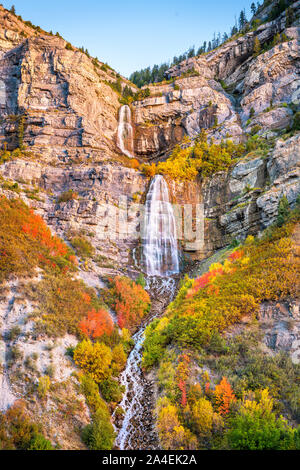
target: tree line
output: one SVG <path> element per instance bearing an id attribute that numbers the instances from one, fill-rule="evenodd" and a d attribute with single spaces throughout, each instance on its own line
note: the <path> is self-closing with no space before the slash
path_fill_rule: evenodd
<path id="1" fill-rule="evenodd" d="M 141 87 L 147 84 L 164 81 L 165 77 L 165 72 L 171 67 L 177 65 L 183 61 L 196 56 L 212 51 L 240 32 L 247 32 L 250 28 L 250 23 L 247 18 L 245 9 L 242 9 L 238 17 L 235 17 L 234 25 L 231 27 L 229 33 L 225 32 L 222 34 L 219 32 L 214 34 L 212 39 L 208 41 L 204 41 L 202 45 L 197 49 L 193 46 L 183 53 L 177 56 L 174 56 L 172 60 L 158 65 L 156 64 L 152 67 L 148 67 L 132 73 L 129 78 L 132 83 L 139 87 Z M 268 20 L 274 20 L 291 2 L 288 0 L 279 0 L 270 13 Z M 252 15 L 255 16 L 258 10 L 266 6 L 270 3 L 270 0 L 264 0 L 263 4 L 252 2 L 250 8 Z M 254 24 L 258 24 L 260 20 L 252 20 Z"/>

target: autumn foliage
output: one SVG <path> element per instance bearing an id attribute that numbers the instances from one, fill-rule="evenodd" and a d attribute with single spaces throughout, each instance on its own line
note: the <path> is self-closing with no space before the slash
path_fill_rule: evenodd
<path id="1" fill-rule="evenodd" d="M 297 296 L 299 272 L 298 252 L 295 240 L 299 230 L 295 225 L 298 215 L 294 213 L 294 218 L 283 227 L 274 226 L 258 239 L 249 236 L 243 245 L 230 252 L 224 261 L 211 264 L 209 270 L 194 279 L 185 278 L 176 297 L 163 317 L 155 320 L 146 328 L 142 363 L 145 370 L 153 365 L 157 366 L 160 398 L 157 403 L 156 424 L 161 444 L 164 449 L 187 449 L 186 439 L 189 435 L 189 442 L 196 442 L 196 449 L 299 449 L 300 428 L 293 427 L 299 418 L 293 395 L 299 375 L 299 367 L 281 352 L 271 356 L 259 345 L 265 333 L 258 324 L 256 315 L 262 303 L 275 304 Z M 227 330 L 229 326 L 239 322 L 243 316 L 248 316 L 246 326 Z M 272 400 L 265 388 L 267 383 L 276 403 L 276 410 L 272 410 Z M 284 410 L 285 418 L 279 415 L 280 409 Z"/>
<path id="2" fill-rule="evenodd" d="M 68 253 L 68 248 L 66 244 L 61 240 L 59 238 L 52 235 L 50 229 L 46 225 L 41 216 L 34 213 L 32 209 L 30 209 L 26 222 L 23 223 L 22 227 L 22 231 L 30 238 L 37 241 L 41 246 L 45 247 L 48 252 L 50 256 L 54 257 L 59 256 L 64 256 Z"/>
<path id="3" fill-rule="evenodd" d="M 110 376 L 110 367 L 112 360 L 112 353 L 110 348 L 106 345 L 102 343 L 93 343 L 89 340 L 84 340 L 78 344 L 74 352 L 74 362 L 78 365 L 84 370 L 86 374 L 90 375 L 97 384 Z"/>
<path id="4" fill-rule="evenodd" d="M 187 402 L 187 396 L 186 383 L 189 373 L 189 365 L 190 359 L 188 355 L 186 354 L 182 354 L 179 358 L 179 362 L 177 368 L 177 376 L 178 386 L 181 392 L 181 404 L 184 408 L 185 407 Z"/>
<path id="5" fill-rule="evenodd" d="M 150 306 L 150 299 L 149 294 L 145 291 L 141 285 L 124 276 L 116 276 L 113 281 L 111 279 L 110 288 L 108 294 L 108 301 L 115 310 L 117 314 L 118 324 L 120 328 L 126 328 L 132 331 L 138 326 L 141 320 L 149 310 Z"/>
<path id="6" fill-rule="evenodd" d="M 39 266 L 47 271 L 67 273 L 75 270 L 76 260 L 73 253 L 63 241 L 57 237 L 53 235 L 41 217 L 37 215 L 27 206 L 20 200 L 9 200 L 4 197 L 0 197 L 0 282 L 6 279 L 12 274 L 25 276 L 33 273 L 34 268 Z"/>
<path id="7" fill-rule="evenodd" d="M 101 309 L 97 310 L 93 308 L 92 310 L 87 313 L 87 316 L 82 319 L 79 323 L 79 328 L 83 334 L 92 338 L 98 338 L 105 334 L 109 335 L 113 332 L 114 326 L 112 319 L 107 310 Z"/>
<path id="8" fill-rule="evenodd" d="M 231 387 L 231 386 L 225 377 L 223 377 L 221 381 L 215 388 L 215 399 L 217 408 L 220 414 L 224 416 L 225 415 L 229 413 L 231 404 L 235 401 L 236 401 L 236 398 Z"/>
<path id="9" fill-rule="evenodd" d="M 94 323 L 90 324 L 88 319 L 89 313 L 99 312 L 103 312 L 103 316 L 107 314 L 102 301 L 97 296 L 93 288 L 89 288 L 80 279 L 73 279 L 69 274 L 62 274 L 52 273 L 47 275 L 36 285 L 34 282 L 28 286 L 28 296 L 37 303 L 35 325 L 36 330 L 40 332 L 45 332 L 51 336 L 61 336 L 67 333 L 74 334 L 81 337 L 83 332 L 80 328 L 80 323 L 85 319 L 84 325 L 91 330 L 105 328 L 107 332 L 110 327 L 108 322 L 100 323 Z"/>
<path id="10" fill-rule="evenodd" d="M 44 437 L 41 423 L 37 424 L 31 420 L 26 408 L 26 402 L 22 400 L 18 400 L 4 413 L 0 413 L 0 450 L 49 450 L 53 449 L 51 442 Z"/>
<path id="11" fill-rule="evenodd" d="M 142 164 L 141 169 L 146 176 L 152 177 L 156 174 L 168 175 L 173 179 L 194 180 L 199 174 L 203 176 L 211 176 L 215 173 L 221 171 L 226 171 L 233 162 L 233 158 L 241 156 L 244 152 L 245 148 L 243 144 L 236 144 L 229 140 L 218 143 L 213 142 L 208 143 L 204 129 L 195 141 L 193 145 L 187 146 L 183 146 L 177 145 L 170 156 L 166 161 L 151 164 L 151 165 Z M 185 144 L 189 142 L 182 142 Z"/>

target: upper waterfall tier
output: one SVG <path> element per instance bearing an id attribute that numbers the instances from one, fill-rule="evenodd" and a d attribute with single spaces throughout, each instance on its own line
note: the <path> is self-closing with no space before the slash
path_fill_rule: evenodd
<path id="1" fill-rule="evenodd" d="M 169 193 L 167 184 L 162 175 L 156 175 L 152 181 L 146 198 L 143 243 L 143 264 L 148 275 L 164 277 L 179 272 L 179 262 L 177 238 L 176 225 L 175 218 L 172 206 L 169 200 Z"/>
<path id="2" fill-rule="evenodd" d="M 129 105 L 123 105 L 120 109 L 119 118 L 117 140 L 118 146 L 122 152 L 122 153 L 126 155 L 130 158 L 134 157 L 133 133 L 133 129 L 131 123 L 131 111 Z"/>

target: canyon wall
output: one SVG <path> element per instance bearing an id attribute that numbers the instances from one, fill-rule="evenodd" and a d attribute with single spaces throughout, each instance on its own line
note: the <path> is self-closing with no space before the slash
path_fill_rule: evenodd
<path id="1" fill-rule="evenodd" d="M 57 233 L 66 238 L 68 233 L 84 232 L 96 249 L 98 259 L 102 258 L 101 272 L 128 268 L 133 263 L 132 251 L 138 244 L 138 238 L 128 236 L 139 229 L 142 217 L 135 204 L 143 203 L 150 180 L 138 170 L 131 168 L 131 159 L 121 154 L 117 144 L 118 115 L 120 107 L 119 95 L 111 86 L 118 77 L 113 71 L 67 43 L 61 38 L 30 27 L 0 6 L 1 27 L 0 32 L 0 143 L 3 148 L 13 149 L 19 145 L 20 138 L 30 156 L 23 155 L 0 166 L 2 178 L 18 183 L 21 197 L 40 212 Z M 279 200 L 285 194 L 293 206 L 299 191 L 299 174 L 298 159 L 299 135 L 282 141 L 279 136 L 294 123 L 296 109 L 299 104 L 299 72 L 298 45 L 300 1 L 293 3 L 294 23 L 286 29 L 284 15 L 220 46 L 217 50 L 185 61 L 167 72 L 168 82 L 150 86 L 150 97 L 132 103 L 132 124 L 134 128 L 134 150 L 136 157 L 146 160 L 165 159 L 173 148 L 186 135 L 193 140 L 204 127 L 209 137 L 218 140 L 229 137 L 235 141 L 244 141 L 255 130 L 258 135 L 277 140 L 265 156 L 248 155 L 246 159 L 237 162 L 228 173 L 216 174 L 211 178 L 196 182 L 169 182 L 174 203 L 183 204 L 204 204 L 204 246 L 198 249 L 189 247 L 189 240 L 183 240 L 183 246 L 191 257 L 202 258 L 236 238 L 243 239 L 250 233 L 257 233 L 275 220 Z M 267 50 L 259 55 L 252 53 L 255 36 Z M 38 186 L 41 198 L 28 198 L 28 186 Z M 58 202 L 61 194 L 71 189 L 77 196 L 65 202 Z M 275 33 L 285 33 L 286 40 L 273 46 L 271 42 Z M 122 214 L 125 208 L 128 212 L 128 228 L 122 225 Z M 15 194 L 5 187 L 1 192 L 12 198 Z M 130 82 L 120 76 L 122 87 Z"/>

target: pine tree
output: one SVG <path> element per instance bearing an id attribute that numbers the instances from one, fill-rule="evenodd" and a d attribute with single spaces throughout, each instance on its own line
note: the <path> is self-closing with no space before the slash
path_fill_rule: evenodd
<path id="1" fill-rule="evenodd" d="M 10 11 L 13 15 L 17 15 L 16 14 L 15 6 L 13 4 L 10 9 Z"/>
<path id="2" fill-rule="evenodd" d="M 239 26 L 240 30 L 244 27 L 247 21 L 246 14 L 245 15 L 245 10 L 241 10 L 239 18 Z"/>
<path id="3" fill-rule="evenodd" d="M 257 11 L 256 6 L 254 2 L 252 2 L 251 7 L 251 11 L 254 16 L 256 12 Z"/>
<path id="4" fill-rule="evenodd" d="M 228 34 L 225 32 L 224 32 L 222 40 L 223 43 L 227 41 L 228 39 Z"/>

